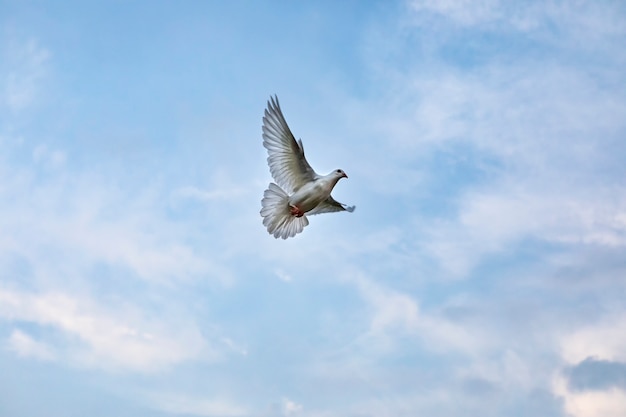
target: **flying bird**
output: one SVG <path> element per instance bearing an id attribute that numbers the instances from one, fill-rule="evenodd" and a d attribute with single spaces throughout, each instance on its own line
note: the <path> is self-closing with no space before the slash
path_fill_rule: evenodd
<path id="1" fill-rule="evenodd" d="M 279 105 L 278 97 L 270 97 L 264 114 L 262 130 L 263 146 L 269 151 L 267 160 L 274 183 L 270 183 L 268 189 L 265 190 L 260 213 L 268 232 L 276 238 L 286 239 L 300 233 L 309 223 L 306 215 L 343 211 L 353 212 L 355 208 L 338 202 L 331 196 L 331 191 L 341 178 L 349 178 L 343 170 L 337 169 L 326 175 L 320 175 L 315 172 L 306 160 L 301 139 L 296 141 L 286 122 Z"/>

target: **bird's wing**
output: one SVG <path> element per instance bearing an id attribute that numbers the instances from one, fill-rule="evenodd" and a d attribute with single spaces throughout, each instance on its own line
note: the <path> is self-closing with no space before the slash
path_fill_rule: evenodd
<path id="1" fill-rule="evenodd" d="M 306 160 L 301 139 L 296 141 L 287 124 L 280 108 L 277 97 L 271 97 L 264 114 L 262 130 L 263 134 L 263 144 L 269 155 L 267 159 L 271 174 L 277 184 L 290 194 L 299 189 L 302 185 L 319 177 Z"/>
<path id="2" fill-rule="evenodd" d="M 326 200 L 321 203 L 316 207 L 307 213 L 307 215 L 311 215 L 334 212 L 343 211 L 353 212 L 355 210 L 355 206 L 348 206 L 344 204 L 338 202 L 331 197 L 333 196 L 329 196 Z"/>

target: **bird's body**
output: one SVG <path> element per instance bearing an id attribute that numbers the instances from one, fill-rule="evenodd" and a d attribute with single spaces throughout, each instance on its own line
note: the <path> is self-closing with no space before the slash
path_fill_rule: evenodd
<path id="1" fill-rule="evenodd" d="M 333 188 L 342 176 L 338 176 L 334 172 L 326 176 L 317 179 L 311 182 L 305 184 L 291 195 L 289 199 L 289 205 L 298 209 L 300 212 L 305 213 L 310 211 L 317 207 L 329 197 Z"/>
<path id="2" fill-rule="evenodd" d="M 265 192 L 260 213 L 263 218 L 263 223 L 271 235 L 285 239 L 301 232 L 308 224 L 308 220 L 305 215 L 339 211 L 353 211 L 355 206 L 349 207 L 334 200 L 330 194 L 340 178 L 348 178 L 340 168 L 324 176 L 317 174 L 309 165 L 304 155 L 303 145 L 301 139 L 296 142 L 282 114 L 277 98 L 271 97 L 263 119 L 263 145 L 268 151 L 268 164 L 272 175 L 277 184 L 271 183 Z"/>

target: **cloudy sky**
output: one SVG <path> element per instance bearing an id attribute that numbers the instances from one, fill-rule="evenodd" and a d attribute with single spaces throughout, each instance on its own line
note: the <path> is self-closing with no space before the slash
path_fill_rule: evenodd
<path id="1" fill-rule="evenodd" d="M 486 0 L 194 2 L 152 1 L 45 2 L 0 0 L 0 416 L 233 417 L 537 416 L 608 417 L 626 416 L 626 5 L 622 1 L 525 1 Z M 261 118 L 270 94 L 277 94 L 291 130 L 304 141 L 309 161 L 319 173 L 341 168 L 350 176 L 335 187 L 335 199 L 357 207 L 356 212 L 314 216 L 303 233 L 284 242 L 266 234 L 259 213 L 261 196 L 271 179 L 261 138 Z"/>

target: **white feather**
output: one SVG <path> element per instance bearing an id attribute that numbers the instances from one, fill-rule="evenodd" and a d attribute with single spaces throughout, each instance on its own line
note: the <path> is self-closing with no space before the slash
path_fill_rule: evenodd
<path id="1" fill-rule="evenodd" d="M 289 196 L 276 184 L 270 183 L 268 188 L 264 193 L 264 197 L 262 200 L 262 208 L 260 213 L 263 218 L 263 223 L 267 228 L 268 232 L 278 238 L 286 239 L 292 237 L 301 232 L 309 223 L 306 216 L 298 217 L 293 216 L 290 212 L 289 203 Z"/>

